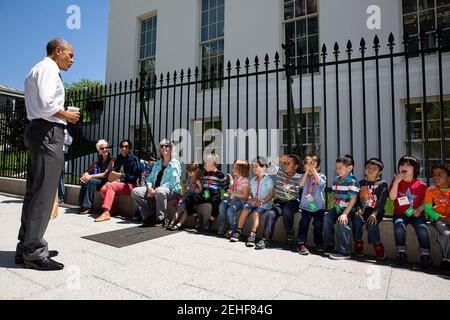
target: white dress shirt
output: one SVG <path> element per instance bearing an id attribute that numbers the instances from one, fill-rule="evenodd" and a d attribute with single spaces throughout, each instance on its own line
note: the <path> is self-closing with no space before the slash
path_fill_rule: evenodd
<path id="1" fill-rule="evenodd" d="M 52 116 L 60 110 L 64 110 L 65 96 L 65 90 L 60 75 L 60 70 L 55 61 L 47 57 L 46 58 L 33 67 L 25 81 L 25 100 L 27 113 L 27 117 L 29 120 L 38 119 L 43 119 L 48 121 L 66 125 L 67 124 L 66 120 Z"/>

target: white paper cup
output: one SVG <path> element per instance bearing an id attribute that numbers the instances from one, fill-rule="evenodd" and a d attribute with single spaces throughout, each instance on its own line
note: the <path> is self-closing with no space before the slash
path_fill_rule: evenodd
<path id="1" fill-rule="evenodd" d="M 68 109 L 67 110 L 70 112 L 79 112 L 80 109 L 77 107 L 70 106 L 66 108 Z"/>

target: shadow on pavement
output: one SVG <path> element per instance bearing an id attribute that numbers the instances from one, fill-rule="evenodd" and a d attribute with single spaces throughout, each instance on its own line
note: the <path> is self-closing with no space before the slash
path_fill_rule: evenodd
<path id="1" fill-rule="evenodd" d="M 23 265 L 16 265 L 15 262 L 15 251 L 0 251 L 0 270 L 1 268 L 14 269 L 23 269 Z"/>

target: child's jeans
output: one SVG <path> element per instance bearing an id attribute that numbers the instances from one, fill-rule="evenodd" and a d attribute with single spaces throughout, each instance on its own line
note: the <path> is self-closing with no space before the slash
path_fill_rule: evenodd
<path id="1" fill-rule="evenodd" d="M 237 223 L 238 221 L 237 216 L 239 212 L 243 209 L 245 203 L 241 200 L 234 197 L 228 197 L 220 203 L 219 210 L 219 220 L 221 225 L 225 226 L 228 220 L 230 225 L 230 229 L 235 231 L 237 227 Z"/>
<path id="2" fill-rule="evenodd" d="M 283 216 L 283 221 L 286 232 L 292 232 L 293 228 L 295 214 L 298 210 L 299 206 L 299 200 L 292 200 L 290 201 L 281 201 L 274 205 L 267 213 L 264 224 L 264 236 L 269 238 L 273 235 L 275 227 L 275 223 L 280 216 Z"/>
<path id="3" fill-rule="evenodd" d="M 306 210 L 302 210 L 302 214 L 301 219 L 299 223 L 299 232 L 295 243 L 306 243 L 308 234 L 309 226 L 312 219 L 314 219 L 313 222 L 314 230 L 313 228 L 314 242 L 317 246 L 323 245 L 323 230 L 324 218 L 325 210 L 320 210 L 315 212 L 311 212 Z"/>
<path id="4" fill-rule="evenodd" d="M 425 218 L 423 216 L 415 217 L 408 217 L 396 216 L 393 218 L 395 239 L 397 250 L 399 252 L 406 252 L 406 229 L 408 224 L 410 224 L 414 227 L 419 244 L 420 248 L 420 255 L 430 255 L 430 239 L 428 227 L 427 227 Z"/>
<path id="5" fill-rule="evenodd" d="M 361 216 L 354 213 L 351 218 L 352 223 L 353 239 L 355 241 L 362 241 L 363 237 L 363 227 L 365 223 L 368 234 L 368 243 L 372 245 L 380 243 L 380 234 L 378 222 L 374 225 L 367 222 L 367 218 L 365 216 Z"/>
<path id="6" fill-rule="evenodd" d="M 327 247 L 335 247 L 335 238 L 334 240 L 335 232 L 335 225 L 337 221 L 339 216 L 336 212 L 335 208 L 332 208 L 329 212 L 325 214 L 324 219 L 324 245 Z M 338 245 L 336 248 L 337 251 L 343 254 L 350 254 L 350 227 L 349 223 L 343 224 L 337 223 L 338 241 Z M 348 218 L 349 222 L 350 221 L 353 211 L 353 209 Z"/>

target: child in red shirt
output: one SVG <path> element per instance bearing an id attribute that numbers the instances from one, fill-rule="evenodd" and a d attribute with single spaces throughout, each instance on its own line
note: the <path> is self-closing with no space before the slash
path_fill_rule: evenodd
<path id="1" fill-rule="evenodd" d="M 421 265 L 423 269 L 427 269 L 431 267 L 430 250 L 430 239 L 429 232 L 424 214 L 424 200 L 426 189 L 426 184 L 417 178 L 420 172 L 420 163 L 414 156 L 403 156 L 398 163 L 398 171 L 399 173 L 391 183 L 389 195 L 395 206 L 393 219 L 395 240 L 397 249 L 397 261 L 399 265 L 404 265 L 407 257 L 406 252 L 406 229 L 408 224 L 411 224 L 414 228 L 420 245 Z"/>

